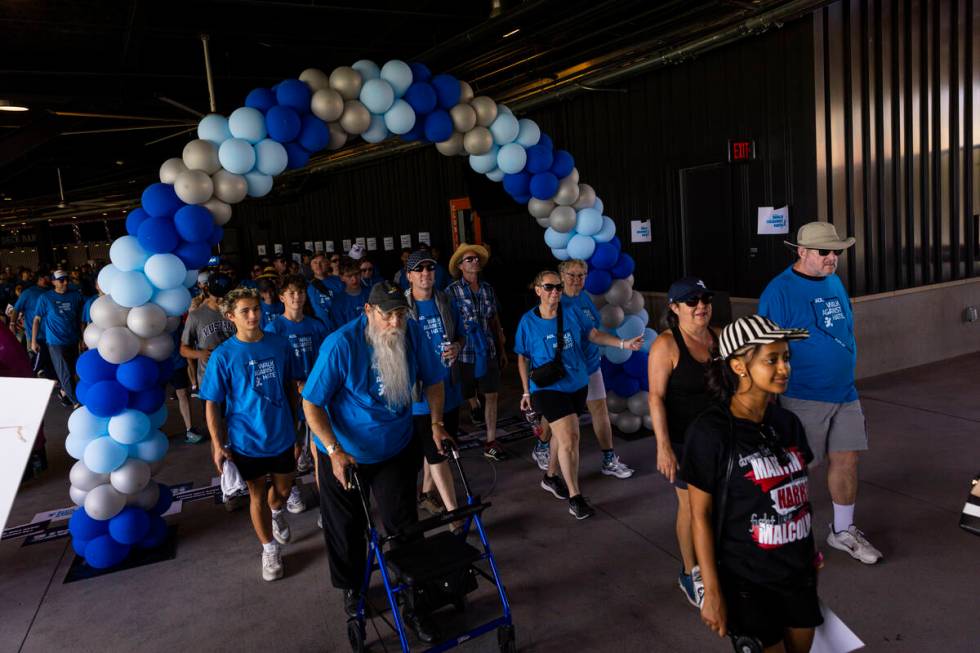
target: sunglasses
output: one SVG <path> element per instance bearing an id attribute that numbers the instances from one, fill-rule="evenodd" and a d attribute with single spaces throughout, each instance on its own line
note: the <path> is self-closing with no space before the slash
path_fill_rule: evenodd
<path id="1" fill-rule="evenodd" d="M 691 308 L 697 307 L 699 303 L 703 303 L 706 307 L 711 305 L 713 296 L 710 294 L 706 293 L 699 296 L 693 297 L 687 299 L 682 301 L 682 303 Z"/>
<path id="2" fill-rule="evenodd" d="M 821 257 L 825 257 L 832 253 L 837 256 L 841 256 L 844 250 L 838 249 L 814 249 Z"/>
<path id="3" fill-rule="evenodd" d="M 461 261 L 465 263 L 470 263 L 474 262 L 479 261 L 479 257 L 477 256 L 468 256 L 461 259 Z"/>
<path id="4" fill-rule="evenodd" d="M 564 285 L 560 283 L 556 284 L 550 283 L 544 283 L 539 285 L 546 293 L 549 293 L 557 291 L 563 291 Z"/>
<path id="5" fill-rule="evenodd" d="M 436 269 L 434 264 L 424 264 L 416 266 L 413 270 L 415 272 L 432 272 Z"/>

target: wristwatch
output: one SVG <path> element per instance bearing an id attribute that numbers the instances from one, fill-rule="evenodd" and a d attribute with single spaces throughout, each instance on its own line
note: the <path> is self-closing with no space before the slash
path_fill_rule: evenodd
<path id="1" fill-rule="evenodd" d="M 445 427 L 445 423 L 442 421 L 434 421 L 430 424 L 433 426 L 437 426 L 436 425 L 440 426 Z"/>
<path id="2" fill-rule="evenodd" d="M 340 444 L 337 442 L 326 446 L 326 451 L 328 456 L 332 456 L 336 452 L 341 450 Z"/>

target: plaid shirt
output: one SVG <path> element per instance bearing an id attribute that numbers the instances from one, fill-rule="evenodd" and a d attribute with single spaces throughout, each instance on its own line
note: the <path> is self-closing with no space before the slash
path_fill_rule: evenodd
<path id="1" fill-rule="evenodd" d="M 446 291 L 458 307 L 462 318 L 462 323 L 465 331 L 474 321 L 480 325 L 486 337 L 488 359 L 496 359 L 496 333 L 491 331 L 489 323 L 497 314 L 497 304 L 495 294 L 491 286 L 483 281 L 479 281 L 479 288 L 474 294 L 469 284 L 463 277 L 448 285 Z M 466 342 L 458 357 L 461 362 L 472 364 L 477 359 L 471 337 L 467 337 Z"/>

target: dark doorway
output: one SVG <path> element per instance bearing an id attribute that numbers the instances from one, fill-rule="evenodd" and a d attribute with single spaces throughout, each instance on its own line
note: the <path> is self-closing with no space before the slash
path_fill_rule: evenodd
<path id="1" fill-rule="evenodd" d="M 736 281 L 734 260 L 735 236 L 731 206 L 731 171 L 728 163 L 717 163 L 681 169 L 679 173 L 681 208 L 681 230 L 683 245 L 683 273 L 697 276 L 703 279 L 710 288 L 721 290 L 734 294 Z"/>

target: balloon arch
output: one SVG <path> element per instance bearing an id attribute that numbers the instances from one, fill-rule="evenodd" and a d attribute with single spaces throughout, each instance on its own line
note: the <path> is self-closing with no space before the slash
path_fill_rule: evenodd
<path id="1" fill-rule="evenodd" d="M 468 156 L 471 169 L 502 185 L 544 228 L 544 239 L 556 258 L 588 260 L 587 290 L 600 308 L 603 329 L 627 339 L 646 333 L 647 341 L 641 353 L 605 347 L 603 365 L 611 417 L 620 430 L 630 433 L 650 424 L 646 409 L 646 355 L 653 338 L 642 296 L 632 288 L 634 261 L 621 248 L 612 219 L 603 215 L 603 204 L 591 186 L 581 182 L 571 153 L 560 149 L 529 119 L 517 119 L 507 107 L 485 96 L 474 96 L 470 85 L 447 74 L 432 75 L 425 65 L 392 60 L 381 66 L 364 59 L 327 73 L 311 68 L 270 88 L 256 88 L 228 118 L 213 113 L 200 120 L 196 139 L 187 143 L 180 158 L 167 159 L 160 168 L 160 181 L 144 189 L 140 206 L 126 217 L 127 234 L 112 243 L 109 264 L 99 272 L 98 282 L 105 295 L 94 302 L 84 340 L 89 349 L 78 360 L 78 407 L 69 418 L 66 449 L 77 461 L 70 471 L 70 497 L 78 507 L 69 522 L 74 551 L 96 569 L 116 566 L 136 547 L 154 548 L 166 539 L 165 513 L 174 499 L 169 487 L 152 479 L 168 450 L 168 439 L 160 430 L 166 420 L 165 386 L 173 371 L 174 333 L 191 302 L 189 291 L 231 217 L 233 204 L 270 193 L 275 175 L 305 166 L 312 152 L 338 149 L 357 136 L 374 144 L 396 135 L 405 141 L 432 142 L 443 156 Z"/>

